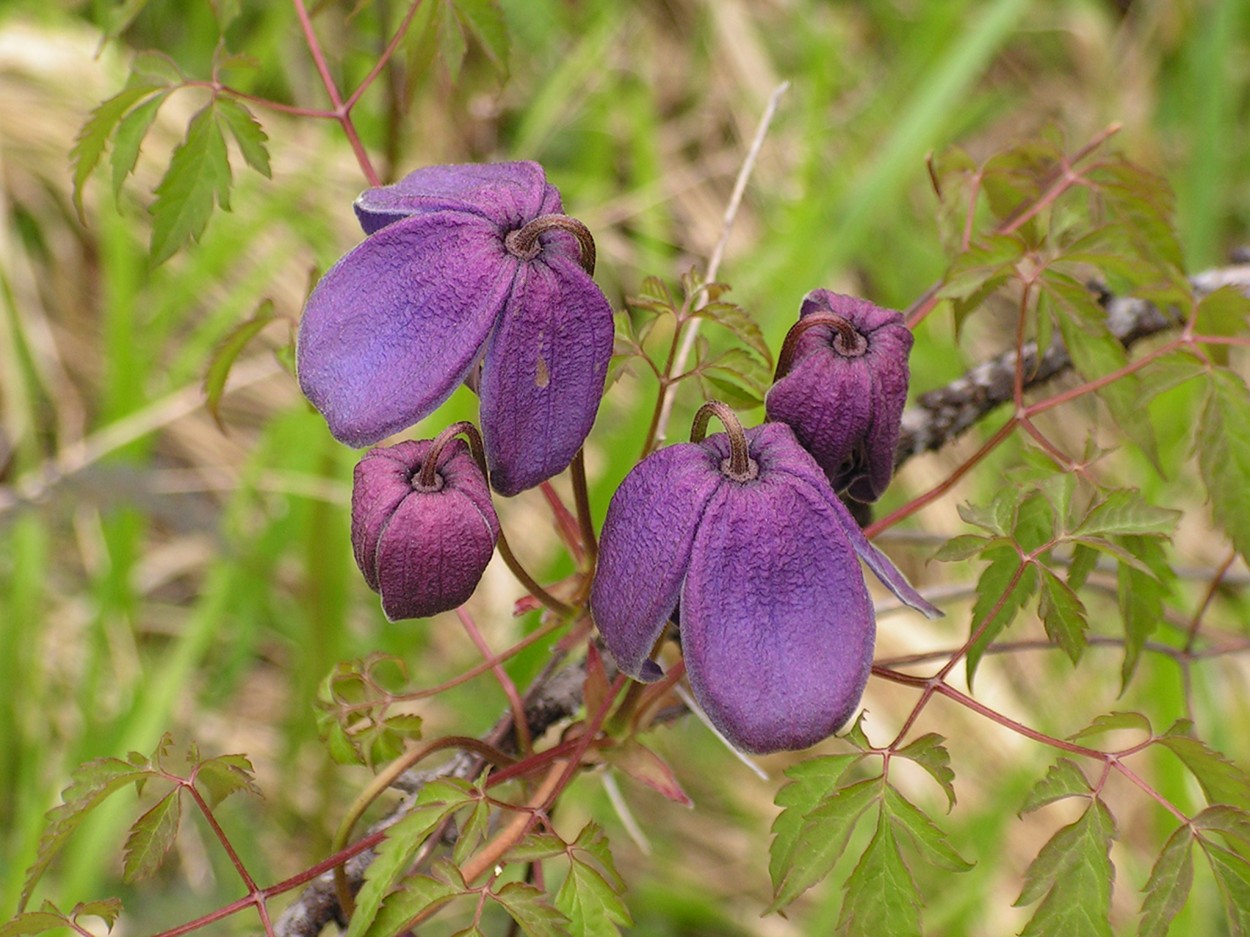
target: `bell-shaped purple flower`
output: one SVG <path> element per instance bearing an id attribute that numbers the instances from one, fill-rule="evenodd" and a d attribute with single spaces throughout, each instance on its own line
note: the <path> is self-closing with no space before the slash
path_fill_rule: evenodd
<path id="1" fill-rule="evenodd" d="M 425 617 L 460 606 L 471 596 L 493 554 L 500 528 L 483 471 L 463 440 L 450 438 L 469 424 L 455 424 L 434 440 L 409 441 L 370 450 L 355 467 L 352 501 L 352 541 L 356 560 L 369 586 L 381 595 L 382 607 L 389 620 Z"/>
<path id="2" fill-rule="evenodd" d="M 655 680 L 661 672 L 650 656 L 669 619 L 680 606 L 680 633 L 687 675 L 696 700 L 723 735 L 741 751 L 764 752 L 808 747 L 833 733 L 854 714 L 869 675 L 875 636 L 875 617 L 857 556 L 904 602 L 930 615 L 941 614 L 911 587 L 890 561 L 867 541 L 815 462 L 784 423 L 771 423 L 744 432 L 724 404 L 708 404 L 696 420 L 696 442 L 672 445 L 651 455 L 632 470 L 613 497 L 604 525 L 590 605 L 606 647 L 624 672 L 640 680 Z M 703 438 L 708 407 L 714 408 L 730 432 Z"/>
<path id="3" fill-rule="evenodd" d="M 871 302 L 821 289 L 810 292 L 802 303 L 799 322 L 790 330 L 779 358 L 776 381 L 766 397 L 767 418 L 789 424 L 803 447 L 813 455 L 836 490 L 862 502 L 875 501 L 883 493 L 891 477 L 909 379 L 908 356 L 914 340 L 900 313 L 881 308 Z"/>
<path id="4" fill-rule="evenodd" d="M 395 185 L 368 190 L 356 201 L 356 212 L 368 237 L 327 271 L 309 297 L 299 329 L 296 361 L 302 390 L 325 417 L 335 438 L 355 447 L 373 444 L 431 414 L 480 365 L 481 422 L 492 486 L 503 495 L 513 495 L 563 471 L 580 448 L 595 419 L 613 346 L 613 310 L 592 279 L 594 244 L 584 225 L 562 214 L 560 196 L 534 162 L 429 167 L 414 172 Z"/>

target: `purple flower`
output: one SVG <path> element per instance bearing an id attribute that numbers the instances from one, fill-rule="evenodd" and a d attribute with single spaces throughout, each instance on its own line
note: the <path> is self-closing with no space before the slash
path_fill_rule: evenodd
<path id="1" fill-rule="evenodd" d="M 513 495 L 561 472 L 577 452 L 594 422 L 613 345 L 612 309 L 586 269 L 593 268 L 593 241 L 582 224 L 562 214 L 559 194 L 535 162 L 430 167 L 418 170 L 395 185 L 368 190 L 356 201 L 356 212 L 368 237 L 327 271 L 310 296 L 300 326 L 296 357 L 301 389 L 325 417 L 334 436 L 352 446 L 367 446 L 418 422 L 442 404 L 465 378 L 476 379 L 491 485 L 502 494 Z"/>
<path id="2" fill-rule="evenodd" d="M 867 541 L 814 462 L 785 424 L 771 423 L 744 432 L 724 404 L 709 404 L 730 430 L 698 442 L 674 445 L 654 453 L 634 468 L 614 495 L 604 524 L 590 605 L 605 644 L 623 672 L 644 681 L 661 675 L 650 654 L 679 604 L 681 642 L 689 681 L 695 697 L 714 725 L 739 749 L 756 753 L 809 747 L 832 733 L 850 718 L 862 694 L 873 658 L 875 615 L 857 556 L 904 602 L 931 615 L 941 614 L 909 586 L 893 564 Z M 706 426 L 705 408 L 696 420 L 696 440 Z"/>
<path id="3" fill-rule="evenodd" d="M 456 424 L 434 440 L 409 441 L 368 451 L 355 468 L 352 501 L 352 540 L 355 557 L 368 585 L 381 595 L 383 609 L 389 620 L 425 617 L 457 607 L 469 599 L 492 556 L 500 529 L 483 472 L 463 440 L 450 438 L 467 424 Z"/>
<path id="4" fill-rule="evenodd" d="M 909 380 L 908 357 L 914 337 L 898 312 L 877 307 L 869 301 L 816 289 L 803 300 L 799 321 L 790 331 L 778 361 L 777 378 L 766 399 L 767 418 L 789 424 L 801 444 L 814 456 L 836 491 L 846 491 L 854 499 L 867 502 L 879 498 L 890 480 Z"/>

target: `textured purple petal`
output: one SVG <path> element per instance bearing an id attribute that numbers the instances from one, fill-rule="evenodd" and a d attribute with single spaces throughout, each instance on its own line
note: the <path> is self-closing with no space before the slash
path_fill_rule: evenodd
<path id="1" fill-rule="evenodd" d="M 377 555 L 378 580 L 383 609 L 390 621 L 425 617 L 460 606 L 471 596 L 493 552 L 495 542 L 490 525 L 469 498 L 456 491 L 426 493 L 414 491 L 397 509 L 379 539 Z"/>
<path id="2" fill-rule="evenodd" d="M 546 182 L 543 168 L 535 162 L 511 162 L 430 166 L 414 171 L 395 184 L 366 190 L 357 198 L 354 207 L 363 229 L 369 235 L 407 216 L 435 211 L 450 210 L 479 214 L 504 230 L 510 230 L 541 214 L 561 211 L 558 191 Z"/>
<path id="3" fill-rule="evenodd" d="M 409 493 L 396 507 L 376 538 L 374 563 L 377 571 L 377 591 L 381 592 L 383 609 L 390 620 L 424 617 L 454 608 L 469 599 L 493 554 L 499 526 L 482 473 L 463 441 L 453 439 L 441 452 L 437 469 L 441 487 L 433 491 L 416 490 L 409 482 Z M 403 461 L 417 455 L 412 474 L 419 470 L 421 460 L 429 450 L 430 441 L 421 441 L 402 451 Z"/>
<path id="4" fill-rule="evenodd" d="M 810 492 L 811 496 L 825 501 L 831 516 L 842 530 L 844 539 L 877 577 L 900 601 L 932 618 L 942 617 L 943 613 L 920 595 L 907 581 L 891 560 L 868 540 L 846 507 L 831 488 L 820 467 L 810 455 L 799 446 L 786 424 L 773 423 L 748 432 L 753 447 L 761 450 L 761 469 L 788 475 Z"/>
<path id="5" fill-rule="evenodd" d="M 449 211 L 406 218 L 371 236 L 337 262 L 318 283 L 305 307 L 296 348 L 300 388 L 325 417 L 335 438 L 354 446 L 370 445 L 421 420 L 443 402 L 464 378 L 501 311 L 519 261 L 507 254 L 493 226 L 479 217 Z"/>
<path id="6" fill-rule="evenodd" d="M 351 537 L 356 561 L 368 585 L 375 591 L 379 590 L 376 559 L 378 542 L 387 523 L 401 502 L 412 493 L 412 479 L 429 449 L 432 440 L 410 441 L 391 447 L 370 450 L 355 466 L 352 494 L 352 526 Z"/>
<path id="7" fill-rule="evenodd" d="M 692 691 L 714 725 L 739 749 L 755 753 L 806 748 L 827 737 L 850 718 L 858 704 L 869 674 L 875 635 L 873 611 L 856 558 L 827 504 L 786 473 L 766 472 L 764 466 L 754 482 L 725 484 L 708 505 L 694 542 L 681 599 L 683 651 Z"/>
<path id="8" fill-rule="evenodd" d="M 817 289 L 804 299 L 799 317 L 830 311 L 847 319 L 866 340 L 868 349 L 859 357 L 844 357 L 833 348 L 834 329 L 823 326 L 812 327 L 798 337 L 792 369 L 770 389 L 767 399 L 768 418 L 789 423 L 804 446 L 815 456 L 836 490 L 846 490 L 859 501 L 875 501 L 883 492 L 891 478 L 900 423 L 908 387 L 908 356 L 914 339 L 900 314 L 865 300 Z"/>
<path id="9" fill-rule="evenodd" d="M 565 469 L 588 435 L 597 412 L 613 347 L 613 320 L 611 307 L 591 278 L 562 252 L 545 248 L 535 260 L 522 264 L 501 321 L 487 345 L 480 384 L 482 426 L 493 488 L 509 496 L 534 486 Z"/>
<path id="10" fill-rule="evenodd" d="M 590 607 L 606 647 L 622 671 L 638 679 L 654 679 L 660 674 L 650 655 L 678 601 L 695 532 L 708 501 L 718 486 L 727 481 L 719 470 L 719 458 L 703 446 L 686 443 L 659 450 L 633 468 L 613 496 L 601 533 L 598 562 L 590 598 Z"/>

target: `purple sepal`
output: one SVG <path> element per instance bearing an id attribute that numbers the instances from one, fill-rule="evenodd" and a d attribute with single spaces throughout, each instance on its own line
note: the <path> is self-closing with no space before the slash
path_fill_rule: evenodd
<path id="1" fill-rule="evenodd" d="M 751 753 L 806 748 L 837 731 L 855 712 L 871 667 L 876 622 L 857 556 L 862 558 L 902 600 L 923 610 L 936 612 L 906 582 L 885 556 L 867 543 L 817 465 L 785 424 L 771 423 L 745 432 L 758 474 L 750 481 L 736 481 L 723 472 L 730 453 L 728 436 L 718 433 L 697 444 L 675 444 L 648 457 L 627 476 L 610 504 L 601 539 L 599 564 L 591 591 L 591 607 L 606 647 L 622 670 L 632 676 L 655 677 L 650 652 L 680 600 L 680 628 L 686 668 L 694 696 L 719 731 L 735 746 Z"/>
<path id="2" fill-rule="evenodd" d="M 481 365 L 480 381 L 469 383 L 484 391 L 482 422 L 485 446 L 499 477 L 491 481 L 501 493 L 514 494 L 564 471 L 588 435 L 596 415 L 613 346 L 612 309 L 600 290 L 579 266 L 578 239 L 564 230 L 549 230 L 539 236 L 537 254 L 520 256 L 507 246 L 508 235 L 541 216 L 561 213 L 561 198 L 535 162 L 427 167 L 392 185 L 366 191 L 354 206 L 369 237 L 327 271 L 308 299 L 297 340 L 297 369 L 302 390 L 325 417 L 333 435 L 353 447 L 372 445 L 426 417 Z"/>
<path id="3" fill-rule="evenodd" d="M 829 324 L 809 327 L 796 338 L 791 368 L 769 390 L 766 401 L 768 419 L 789 424 L 804 447 L 813 455 L 837 492 L 845 491 L 858 501 L 874 501 L 883 493 L 893 472 L 894 457 L 909 380 L 908 357 L 914 339 L 900 314 L 864 300 L 823 290 L 813 290 L 803 301 L 799 320 L 817 313 L 832 313 L 845 319 L 862 337 L 865 347 L 852 355 L 838 351 L 838 330 Z"/>
<path id="4" fill-rule="evenodd" d="M 499 527 L 486 481 L 464 441 L 451 439 L 438 456 L 436 485 L 430 490 L 421 490 L 416 478 L 433 441 L 411 441 L 369 451 L 355 467 L 352 503 L 352 540 L 355 558 L 368 585 L 381 595 L 383 609 L 389 620 L 425 617 L 460 606 L 471 596 L 493 554 Z"/>

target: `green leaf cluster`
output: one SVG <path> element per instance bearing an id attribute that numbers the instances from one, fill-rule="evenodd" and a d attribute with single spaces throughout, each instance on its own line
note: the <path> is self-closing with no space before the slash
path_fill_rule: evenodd
<path id="1" fill-rule="evenodd" d="M 392 655 L 375 652 L 362 659 L 337 663 L 320 685 L 314 709 L 318 732 L 333 759 L 340 764 L 361 764 L 373 768 L 399 757 L 409 742 L 422 738 L 422 719 L 415 714 L 391 711 L 398 698 L 390 685 L 405 678 L 405 663 Z"/>

